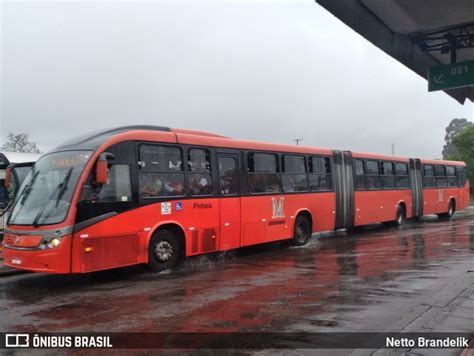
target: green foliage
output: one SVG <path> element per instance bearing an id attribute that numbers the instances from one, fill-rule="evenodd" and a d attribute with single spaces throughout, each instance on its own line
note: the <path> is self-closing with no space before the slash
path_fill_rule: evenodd
<path id="1" fill-rule="evenodd" d="M 468 174 L 471 183 L 474 184 L 474 126 L 470 126 L 465 128 L 453 139 L 453 143 L 456 149 L 457 153 L 450 156 L 449 155 L 449 159 L 464 161 L 467 165 Z"/>
<path id="2" fill-rule="evenodd" d="M 13 152 L 28 153 L 40 153 L 40 150 L 37 148 L 36 143 L 29 141 L 29 135 L 25 133 L 17 134 L 9 133 L 7 142 L 2 146 L 2 150 Z"/>
<path id="3" fill-rule="evenodd" d="M 454 138 L 465 128 L 473 125 L 473 123 L 464 118 L 459 119 L 455 117 L 449 124 L 446 128 L 445 143 L 443 147 L 442 155 L 444 159 L 448 159 L 453 156 L 457 154 L 456 148 L 453 142 Z"/>

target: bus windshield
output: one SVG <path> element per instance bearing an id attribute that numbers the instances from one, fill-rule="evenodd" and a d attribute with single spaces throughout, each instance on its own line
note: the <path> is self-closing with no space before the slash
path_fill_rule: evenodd
<path id="1" fill-rule="evenodd" d="M 16 174 L 18 178 L 19 183 L 21 184 L 21 183 L 24 179 L 31 168 L 30 166 L 20 166 L 14 168 Z"/>
<path id="2" fill-rule="evenodd" d="M 43 225 L 60 223 L 65 219 L 77 182 L 84 167 L 87 162 L 92 155 L 92 151 L 64 151 L 46 155 L 39 159 L 29 172 L 23 181 L 17 194 L 9 220 L 9 224 L 18 225 L 32 225 L 36 226 Z"/>

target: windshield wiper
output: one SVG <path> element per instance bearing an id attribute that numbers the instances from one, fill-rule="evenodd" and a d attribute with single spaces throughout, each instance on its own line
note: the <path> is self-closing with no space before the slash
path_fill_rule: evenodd
<path id="1" fill-rule="evenodd" d="M 72 166 L 68 171 L 60 186 L 58 194 L 56 201 L 56 207 L 57 207 L 62 197 L 66 191 L 67 189 L 67 184 L 69 181 L 71 176 L 72 170 Z"/>
<path id="2" fill-rule="evenodd" d="M 26 199 L 30 193 L 32 189 L 32 187 L 39 173 L 39 171 L 36 171 L 31 180 L 26 186 L 18 197 L 17 200 L 19 201 L 21 197 L 21 202 L 22 206 L 24 204 Z"/>
<path id="3" fill-rule="evenodd" d="M 56 187 L 50 194 L 46 200 L 40 208 L 32 223 L 34 227 L 38 227 L 39 226 L 38 222 L 49 203 L 56 194 L 58 192 L 59 192 L 58 197 L 56 203 L 56 207 L 58 206 L 60 199 L 63 195 L 66 190 L 67 186 L 67 184 L 71 176 L 72 170 L 73 168 L 71 167 L 64 178 Z M 46 217 L 50 215 L 48 213 L 48 215 Z"/>

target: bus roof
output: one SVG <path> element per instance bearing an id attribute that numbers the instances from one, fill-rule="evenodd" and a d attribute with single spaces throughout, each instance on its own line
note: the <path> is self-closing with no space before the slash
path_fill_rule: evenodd
<path id="1" fill-rule="evenodd" d="M 1 152 L 0 153 L 0 164 L 4 165 L 9 164 L 16 163 L 20 163 L 33 162 L 37 161 L 41 154 L 31 153 L 25 153 L 15 152 L 3 151 Z"/>
<path id="2" fill-rule="evenodd" d="M 61 144 L 50 152 L 77 149 L 85 149 L 96 150 L 101 146 L 107 143 L 111 145 L 123 141 L 130 140 L 154 141 L 214 147 L 257 150 L 266 150 L 280 152 L 307 153 L 333 155 L 333 150 L 329 148 L 325 148 L 272 143 L 234 139 L 228 137 L 207 132 L 184 129 L 172 128 L 162 126 L 142 125 L 133 125 L 120 127 L 99 131 L 76 137 Z M 353 157 L 378 160 L 386 160 L 404 162 L 409 162 L 409 157 L 395 156 L 351 151 Z M 422 159 L 422 163 L 429 164 L 435 164 L 458 165 L 465 166 L 464 162 Z"/>
<path id="3" fill-rule="evenodd" d="M 443 165 L 449 165 L 466 166 L 466 164 L 464 162 L 460 161 L 440 160 L 430 159 L 421 159 L 421 163 L 424 164 Z"/>
<path id="4" fill-rule="evenodd" d="M 96 132 L 74 138 L 61 144 L 50 152 L 77 149 L 88 149 L 95 150 L 107 142 L 113 144 L 125 140 L 161 141 L 165 142 L 211 146 L 213 147 L 234 148 L 243 148 L 259 150 L 272 150 L 285 152 L 311 152 L 332 155 L 332 150 L 328 148 L 321 148 L 298 146 L 232 139 L 228 137 L 207 132 L 158 126 L 139 125 L 135 126 L 126 126 L 113 129 Z"/>
<path id="5" fill-rule="evenodd" d="M 353 157 L 356 158 L 370 159 L 379 160 L 388 160 L 393 161 L 408 162 L 410 158 L 399 156 L 388 155 L 369 153 L 359 152 L 355 151 L 351 151 Z"/>

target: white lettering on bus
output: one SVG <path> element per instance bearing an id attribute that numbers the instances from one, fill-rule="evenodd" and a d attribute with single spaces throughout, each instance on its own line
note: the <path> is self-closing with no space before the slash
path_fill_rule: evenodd
<path id="1" fill-rule="evenodd" d="M 272 200 L 272 204 L 273 212 L 272 219 L 280 218 L 284 218 L 284 197 L 280 197 L 279 202 L 278 204 L 277 202 L 277 198 L 273 197 Z"/>

